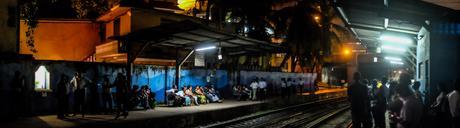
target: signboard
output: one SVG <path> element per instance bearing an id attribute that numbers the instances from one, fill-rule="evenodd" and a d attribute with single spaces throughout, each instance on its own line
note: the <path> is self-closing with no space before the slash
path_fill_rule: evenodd
<path id="1" fill-rule="evenodd" d="M 205 62 L 204 53 L 202 52 L 196 52 L 195 55 L 194 66 L 199 67 L 203 67 L 205 66 Z"/>

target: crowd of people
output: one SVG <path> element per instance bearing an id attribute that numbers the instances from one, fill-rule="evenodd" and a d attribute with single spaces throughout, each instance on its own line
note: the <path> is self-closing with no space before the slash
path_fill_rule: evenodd
<path id="1" fill-rule="evenodd" d="M 427 94 L 425 94 L 419 90 L 420 86 L 420 82 L 411 82 L 411 75 L 404 73 L 401 74 L 398 81 L 389 81 L 385 77 L 380 80 L 375 79 L 370 82 L 367 80 L 361 78 L 361 74 L 358 72 L 354 74 L 354 82 L 348 87 L 348 98 L 351 104 L 351 111 L 353 127 L 362 128 L 360 127 L 369 128 L 373 127 L 378 128 L 385 128 L 388 123 L 390 128 L 418 128 L 429 127 L 456 128 L 460 127 L 460 101 L 459 97 L 460 85 L 460 81 L 456 80 L 454 83 L 454 89 L 450 91 L 445 83 L 440 83 L 436 86 L 439 90 L 439 94 L 433 103 L 429 103 Z M 388 117 L 389 122 L 386 121 Z"/>
<path id="2" fill-rule="evenodd" d="M 244 85 L 240 84 L 233 86 L 232 91 L 233 96 L 238 100 L 263 100 L 267 98 L 269 96 L 274 96 L 279 95 L 284 98 L 285 97 L 289 97 L 293 94 L 297 93 L 301 93 L 305 92 L 304 86 L 308 85 L 307 84 L 306 81 L 302 80 L 302 78 L 294 79 L 296 78 L 281 78 L 281 79 L 280 83 L 275 83 L 280 85 L 278 89 L 278 86 L 273 86 L 274 83 L 269 83 L 264 79 L 266 78 L 256 78 L 251 81 L 249 85 Z M 307 86 L 306 92 L 313 92 L 317 90 L 318 89 L 316 85 L 316 83 L 312 84 L 314 85 Z"/>
<path id="3" fill-rule="evenodd" d="M 115 119 L 117 119 L 121 116 L 128 117 L 128 111 L 134 109 L 153 109 L 155 106 L 155 93 L 151 92 L 149 86 L 145 85 L 140 87 L 135 85 L 131 88 L 127 83 L 126 77 L 122 73 L 117 74 L 115 81 L 111 83 L 108 76 L 104 76 L 100 85 L 102 89 L 101 93 L 99 93 L 97 79 L 89 79 L 81 73 L 77 72 L 71 80 L 67 75 L 62 74 L 60 80 L 57 85 L 57 89 L 55 91 L 55 95 L 58 100 L 58 111 L 57 118 L 62 119 L 79 114 L 84 118 L 86 113 L 97 114 L 115 114 Z M 112 88 L 115 88 L 115 93 L 112 93 Z M 101 100 L 98 99 L 100 95 Z"/>
<path id="4" fill-rule="evenodd" d="M 72 77 L 62 73 L 52 93 L 57 100 L 57 118 L 64 119 L 80 114 L 83 119 L 88 114 L 98 114 L 115 115 L 115 119 L 122 117 L 127 117 L 130 110 L 149 109 L 154 109 L 156 104 L 155 95 L 147 85 L 137 86 L 139 85 L 128 86 L 127 77 L 119 72 L 111 83 L 110 76 L 94 77 L 89 77 L 80 72 L 76 72 Z M 248 85 L 240 84 L 231 87 L 233 97 L 239 101 L 248 100 L 263 100 L 271 96 L 289 97 L 297 92 L 300 93 L 304 92 L 304 86 L 308 83 L 300 78 L 281 78 L 280 82 L 272 81 L 268 82 L 263 78 L 254 78 Z M 170 106 L 187 106 L 211 103 L 219 103 L 223 102 L 223 97 L 221 93 L 212 86 L 208 85 L 204 86 L 193 86 L 190 85 L 179 88 L 175 86 L 166 91 L 166 104 Z M 16 72 L 12 85 L 16 99 L 20 99 L 23 94 L 25 86 L 24 79 L 19 72 Z M 13 103 L 19 107 L 24 106 L 21 102 Z M 309 86 L 306 88 L 317 87 L 315 86 Z M 19 117 L 20 112 L 15 112 Z M 317 90 L 315 89 L 305 89 L 308 90 Z M 12 100 L 15 101 L 22 101 L 20 100 Z"/>
<path id="5" fill-rule="evenodd" d="M 193 88 L 191 85 L 183 87 L 179 90 L 177 86 L 174 85 L 172 88 L 166 91 L 167 95 L 167 105 L 170 106 L 191 106 L 192 104 L 198 106 L 201 104 L 214 103 L 221 103 L 223 98 L 222 97 L 219 92 L 219 91 L 215 90 L 212 86 L 205 86 L 203 87 L 198 85 Z"/>

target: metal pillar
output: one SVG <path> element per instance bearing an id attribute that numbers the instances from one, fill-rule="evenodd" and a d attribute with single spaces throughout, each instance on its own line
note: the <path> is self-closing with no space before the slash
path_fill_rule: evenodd
<path id="1" fill-rule="evenodd" d="M 183 59 L 179 60 L 179 57 L 175 58 L 178 60 L 176 60 L 176 64 L 175 79 L 176 77 L 175 81 L 175 84 L 178 88 L 179 90 L 180 78 L 180 73 L 181 67 L 185 62 L 195 51 L 194 49 L 190 51 Z M 178 53 L 177 55 L 179 56 Z"/>
<path id="2" fill-rule="evenodd" d="M 127 83 L 128 87 L 130 87 L 132 82 L 132 77 L 133 63 L 135 59 L 135 56 L 133 56 L 132 45 L 130 42 L 127 42 Z"/>
<path id="3" fill-rule="evenodd" d="M 164 70 L 165 72 L 165 78 L 164 93 L 165 96 L 164 99 L 165 104 L 167 101 L 167 92 L 165 92 L 169 89 L 167 88 L 168 82 L 168 66 L 165 66 Z"/>

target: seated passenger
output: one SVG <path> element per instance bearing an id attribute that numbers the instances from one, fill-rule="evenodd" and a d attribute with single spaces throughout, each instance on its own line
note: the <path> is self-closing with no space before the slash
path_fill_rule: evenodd
<path id="1" fill-rule="evenodd" d="M 191 101 L 190 97 L 188 97 L 185 93 L 187 89 L 186 87 L 182 87 L 182 90 L 179 91 L 175 94 L 182 98 L 184 100 L 182 100 L 185 106 L 187 106 L 191 105 Z"/>
<path id="2" fill-rule="evenodd" d="M 249 99 L 250 94 L 251 94 L 250 90 L 246 87 L 244 86 L 240 86 L 239 89 L 241 95 L 240 100 L 244 100 L 244 101 Z"/>
<path id="3" fill-rule="evenodd" d="M 165 91 L 167 92 L 166 93 L 167 101 L 166 101 L 168 106 L 179 106 L 183 104 L 181 101 L 182 101 L 181 97 L 175 94 L 178 92 L 177 86 L 173 85 L 174 86 L 170 89 Z"/>
<path id="4" fill-rule="evenodd" d="M 208 98 L 211 103 L 214 102 L 220 102 L 218 103 L 222 102 L 216 92 L 212 87 L 207 86 L 204 91 L 204 93 L 205 93 L 207 100 Z"/>
<path id="5" fill-rule="evenodd" d="M 141 91 L 140 94 L 141 92 L 140 96 L 141 94 L 140 98 L 140 100 L 141 98 L 140 103 L 144 110 L 150 109 L 151 108 L 150 105 L 150 90 L 147 85 L 145 85 L 141 87 Z"/>
<path id="6" fill-rule="evenodd" d="M 138 85 L 133 85 L 133 89 L 132 89 L 129 97 L 131 98 L 129 98 L 130 106 L 127 108 L 132 109 L 137 109 L 137 108 L 139 105 L 141 101 L 141 90 L 140 90 Z"/>
<path id="7" fill-rule="evenodd" d="M 239 100 L 240 100 L 241 96 L 240 86 L 238 85 L 234 85 L 232 91 L 232 93 L 234 97 L 235 98 Z"/>
<path id="8" fill-rule="evenodd" d="M 197 95 L 196 97 L 195 95 L 192 90 L 193 90 L 192 86 L 188 86 L 188 87 L 185 92 L 186 96 L 190 97 L 190 98 L 195 105 L 199 106 Z"/>
<path id="9" fill-rule="evenodd" d="M 195 89 L 195 93 L 198 98 L 198 100 L 200 104 L 204 104 L 207 103 L 207 100 L 205 95 L 201 87 L 197 85 Z"/>

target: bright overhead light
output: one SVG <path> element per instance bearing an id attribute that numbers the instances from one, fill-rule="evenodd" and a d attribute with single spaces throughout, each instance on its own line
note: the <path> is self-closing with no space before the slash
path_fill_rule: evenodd
<path id="1" fill-rule="evenodd" d="M 378 47 L 377 46 L 376 53 L 381 53 L 381 49 L 382 48 Z"/>
<path id="2" fill-rule="evenodd" d="M 385 59 L 392 61 L 402 61 L 402 59 L 397 57 L 387 57 L 389 56 L 385 57 Z"/>
<path id="3" fill-rule="evenodd" d="M 222 60 L 223 59 L 222 55 L 219 54 L 218 56 L 218 60 Z"/>
<path id="4" fill-rule="evenodd" d="M 209 47 L 198 48 L 194 51 L 202 51 L 207 50 L 214 49 L 217 47 L 215 46 L 207 46 Z"/>
<path id="5" fill-rule="evenodd" d="M 315 21 L 316 20 L 319 20 L 319 16 L 314 16 Z"/>
<path id="6" fill-rule="evenodd" d="M 398 61 L 390 61 L 390 63 L 394 64 L 403 65 L 405 63 Z"/>
<path id="7" fill-rule="evenodd" d="M 376 57 L 374 57 L 373 60 L 373 62 L 378 62 L 378 58 Z"/>
<path id="8" fill-rule="evenodd" d="M 381 35 L 379 39 L 383 42 L 388 42 L 401 44 L 408 45 L 412 45 L 412 40 L 409 38 L 397 36 L 385 35 Z"/>
<path id="9" fill-rule="evenodd" d="M 404 48 L 398 47 L 386 45 L 384 45 L 381 47 L 385 50 L 390 51 L 405 52 L 407 50 Z"/>

